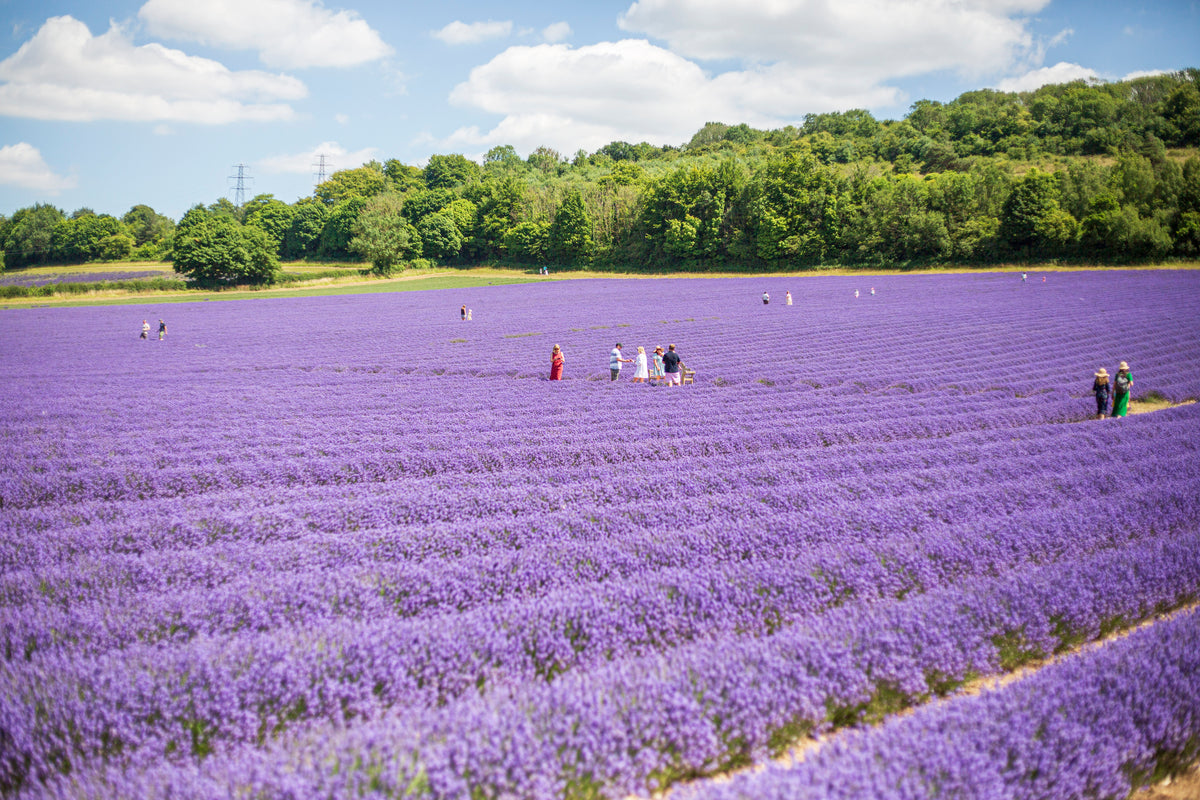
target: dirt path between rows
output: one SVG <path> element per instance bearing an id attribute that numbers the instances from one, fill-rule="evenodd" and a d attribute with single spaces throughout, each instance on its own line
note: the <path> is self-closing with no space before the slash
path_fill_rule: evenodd
<path id="1" fill-rule="evenodd" d="M 1176 403 L 1164 400 L 1159 401 L 1157 400 L 1150 401 L 1136 400 L 1131 399 L 1129 406 L 1129 414 L 1138 414 L 1152 412 L 1197 403 L 1194 399 Z"/>
<path id="2" fill-rule="evenodd" d="M 953 702 L 957 697 L 977 695 L 987 690 L 994 690 L 1030 676 L 1049 665 L 1122 639 L 1134 632 L 1159 622 L 1200 608 L 1200 602 L 1194 602 L 1167 613 L 1155 616 L 1129 628 L 1114 632 L 1103 638 L 1088 642 L 1045 659 L 1036 660 L 1006 674 L 976 679 L 968 683 L 951 695 L 909 708 L 890 716 L 889 719 L 907 716 L 922 708 Z M 1200 760 L 1181 773 L 1153 786 L 1135 790 L 1129 800 L 1200 800 Z M 805 758 L 831 743 L 844 734 L 844 730 L 836 730 L 827 735 L 799 742 L 785 754 L 768 763 L 775 765 L 793 766 L 803 762 Z M 768 764 L 763 763 L 703 779 L 715 782 L 726 782 L 736 775 L 760 771 Z M 655 797 L 670 798 L 676 786 Z"/>

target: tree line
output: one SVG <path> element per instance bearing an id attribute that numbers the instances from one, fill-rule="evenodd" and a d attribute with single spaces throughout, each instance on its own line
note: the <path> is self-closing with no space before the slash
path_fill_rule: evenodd
<path id="1" fill-rule="evenodd" d="M 0 219 L 5 267 L 135 258 L 173 260 L 178 271 L 199 283 L 270 282 L 279 275 L 280 260 L 358 260 L 380 275 L 412 263 L 542 265 L 648 271 L 769 271 L 807 269 L 830 265 L 892 267 L 945 262 L 985 264 L 1003 261 L 1068 260 L 1123 263 L 1200 256 L 1200 70 L 1189 70 L 1119 82 L 1073 82 L 1027 92 L 971 91 L 947 103 L 918 100 L 901 121 L 878 120 L 863 110 L 807 115 L 801 125 L 769 130 L 711 122 L 680 147 L 617 142 L 569 157 L 542 146 L 523 159 L 511 146 L 494 147 L 479 163 L 458 154 L 433 155 L 423 169 L 390 160 L 339 171 L 293 204 L 262 194 L 238 207 L 226 199 L 192 208 L 177 223 L 140 204 L 119 219 L 84 208 L 69 215 L 49 205 L 36 205 Z"/>

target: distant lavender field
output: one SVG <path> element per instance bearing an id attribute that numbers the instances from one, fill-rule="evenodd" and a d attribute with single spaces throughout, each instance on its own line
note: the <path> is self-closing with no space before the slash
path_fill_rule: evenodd
<path id="1" fill-rule="evenodd" d="M 978 701 L 963 697 L 824 752 L 816 765 L 717 786 L 702 777 L 768 758 L 795 740 L 887 714 L 1193 601 L 1200 595 L 1200 404 L 1094 422 L 1092 372 L 1130 362 L 1135 397 L 1200 398 L 1200 272 L 1071 273 L 913 276 L 574 281 L 429 292 L 0 312 L 0 793 L 21 797 L 622 797 L 686 779 L 696 797 L 798 796 L 931 797 L 1115 796 L 1200 736 L 1200 615 L 1188 613 L 1027 685 L 1021 680 Z M 697 384 L 673 389 L 608 380 L 608 350 L 619 340 L 626 354 L 675 342 Z M 974 732 L 948 757 L 938 736 L 957 725 Z M 547 381 L 552 344 L 566 352 L 565 381 Z M 138 340 L 141 320 L 168 322 L 167 339 Z"/>
<path id="2" fill-rule="evenodd" d="M 79 272 L 46 274 L 48 273 L 20 273 L 0 275 L 0 286 L 14 286 L 37 287 L 58 283 L 88 283 L 164 277 L 163 270 L 128 270 L 111 272 Z"/>

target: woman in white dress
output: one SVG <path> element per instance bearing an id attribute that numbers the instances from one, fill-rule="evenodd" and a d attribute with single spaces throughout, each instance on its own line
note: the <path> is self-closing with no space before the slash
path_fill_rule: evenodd
<path id="1" fill-rule="evenodd" d="M 643 346 L 639 346 L 637 350 L 637 355 L 635 361 L 635 373 L 633 378 L 633 382 L 638 383 L 645 383 L 648 378 L 648 367 L 647 356 Z"/>

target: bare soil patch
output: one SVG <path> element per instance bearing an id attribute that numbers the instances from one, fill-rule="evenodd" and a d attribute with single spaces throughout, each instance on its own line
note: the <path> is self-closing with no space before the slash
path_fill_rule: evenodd
<path id="1" fill-rule="evenodd" d="M 1200 762 L 1193 764 L 1186 772 L 1163 781 L 1153 786 L 1137 790 L 1130 795 L 1130 800 L 1200 800 Z"/>
<path id="2" fill-rule="evenodd" d="M 1173 403 L 1167 400 L 1137 400 L 1131 399 L 1128 410 L 1130 415 L 1135 414 L 1146 413 L 1181 406 L 1194 404 L 1196 400 L 1188 400 L 1178 403 Z"/>

